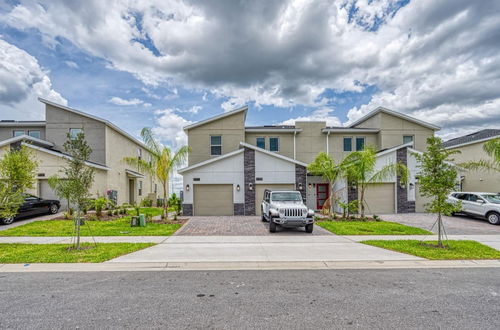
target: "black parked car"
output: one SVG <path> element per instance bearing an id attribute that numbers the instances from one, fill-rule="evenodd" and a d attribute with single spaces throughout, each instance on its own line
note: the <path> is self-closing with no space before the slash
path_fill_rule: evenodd
<path id="1" fill-rule="evenodd" d="M 57 213 L 60 207 L 60 201 L 56 200 L 48 200 L 37 197 L 29 194 L 25 194 L 23 203 L 20 207 L 17 215 L 13 218 L 8 218 L 0 219 L 0 224 L 5 224 L 5 225 L 13 223 L 15 219 L 36 215 L 45 214 L 49 213 L 53 214 Z"/>

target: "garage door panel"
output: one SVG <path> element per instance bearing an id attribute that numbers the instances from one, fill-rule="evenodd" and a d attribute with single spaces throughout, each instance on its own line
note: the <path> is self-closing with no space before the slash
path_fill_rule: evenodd
<path id="1" fill-rule="evenodd" d="M 194 215 L 204 216 L 217 215 L 233 215 L 233 184 L 226 184 L 202 185 L 194 184 Z"/>
<path id="2" fill-rule="evenodd" d="M 261 208 L 260 210 L 261 203 L 263 199 L 265 189 L 276 190 L 295 190 L 295 184 L 257 184 L 256 187 L 256 197 L 255 195 L 256 201 L 256 208 L 255 206 L 256 211 L 256 215 L 261 215 Z"/>
<path id="3" fill-rule="evenodd" d="M 395 201 L 394 184 L 392 183 L 382 183 L 380 184 L 372 184 L 368 185 L 365 191 L 365 212 L 368 214 L 375 214 L 394 213 L 395 209 L 394 205 Z"/>

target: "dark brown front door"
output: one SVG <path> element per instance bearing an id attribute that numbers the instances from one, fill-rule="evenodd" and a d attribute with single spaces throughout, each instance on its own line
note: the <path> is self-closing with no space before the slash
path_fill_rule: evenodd
<path id="1" fill-rule="evenodd" d="M 329 197 L 329 188 L 328 190 L 329 184 L 316 184 L 316 191 L 317 209 L 320 210 L 321 210 L 324 204 Z"/>

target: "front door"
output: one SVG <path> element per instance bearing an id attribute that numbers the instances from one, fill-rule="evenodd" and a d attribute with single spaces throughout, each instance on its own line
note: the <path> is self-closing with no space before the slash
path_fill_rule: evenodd
<path id="1" fill-rule="evenodd" d="M 316 194 L 317 210 L 321 210 L 322 209 L 324 204 L 329 197 L 329 184 L 316 184 Z"/>
<path id="2" fill-rule="evenodd" d="M 129 179 L 129 202 L 131 205 L 135 204 L 135 188 L 134 181 L 133 179 Z"/>

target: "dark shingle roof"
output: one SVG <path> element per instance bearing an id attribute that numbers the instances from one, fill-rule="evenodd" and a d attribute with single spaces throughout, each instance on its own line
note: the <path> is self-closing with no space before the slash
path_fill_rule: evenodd
<path id="1" fill-rule="evenodd" d="M 500 129 L 485 129 L 480 131 L 463 136 L 449 140 L 443 143 L 443 147 L 445 147 L 445 148 L 472 142 L 481 140 L 497 136 L 500 136 Z"/>

